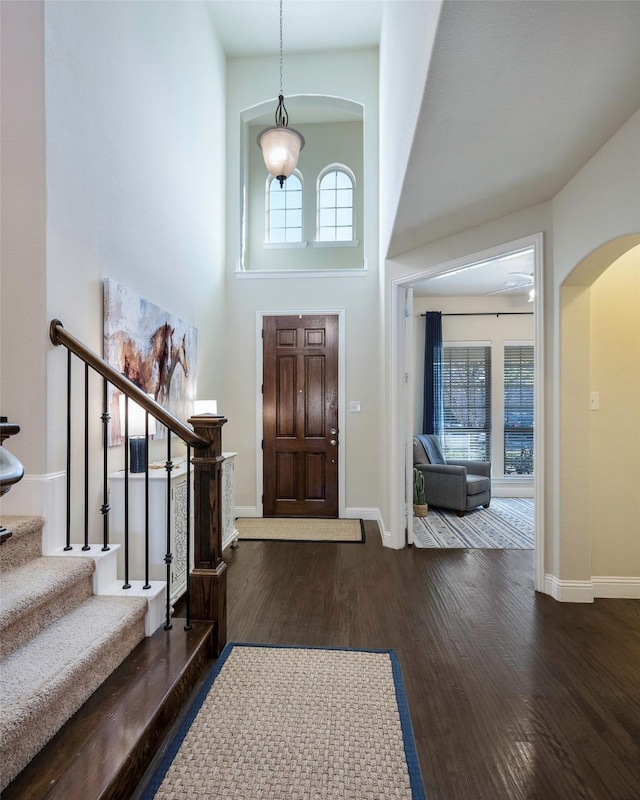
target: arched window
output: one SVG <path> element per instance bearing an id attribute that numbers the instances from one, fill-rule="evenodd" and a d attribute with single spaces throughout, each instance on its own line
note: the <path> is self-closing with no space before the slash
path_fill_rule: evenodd
<path id="1" fill-rule="evenodd" d="M 354 188 L 355 180 L 352 172 L 343 165 L 332 164 L 320 174 L 318 181 L 317 204 L 317 240 L 323 242 L 349 242 L 355 240 L 354 221 Z"/>
<path id="2" fill-rule="evenodd" d="M 281 189 L 277 178 L 271 178 L 267 181 L 266 202 L 266 242 L 278 244 L 302 242 L 302 175 L 296 170 L 284 183 Z"/>

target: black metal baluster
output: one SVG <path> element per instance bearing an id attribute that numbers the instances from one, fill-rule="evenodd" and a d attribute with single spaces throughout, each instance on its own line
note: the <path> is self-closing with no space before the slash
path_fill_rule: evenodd
<path id="1" fill-rule="evenodd" d="M 85 363 L 85 390 L 84 407 L 85 411 L 84 420 L 85 424 L 84 435 L 84 543 L 82 549 L 84 551 L 90 550 L 89 539 L 89 366 Z"/>
<path id="2" fill-rule="evenodd" d="M 102 552 L 110 550 L 109 543 L 109 513 L 110 509 L 108 487 L 108 427 L 110 419 L 110 415 L 108 409 L 108 382 L 106 378 L 103 381 L 103 409 L 101 417 L 103 425 L 103 503 L 100 509 L 103 517 L 103 543 Z"/>
<path id="3" fill-rule="evenodd" d="M 145 469 L 144 499 L 145 501 L 145 582 L 143 589 L 147 590 L 151 588 L 149 577 L 149 546 L 150 542 L 149 529 L 149 460 L 148 456 L 149 450 L 149 415 L 147 411 L 145 414 L 145 452 L 146 456 Z"/>
<path id="4" fill-rule="evenodd" d="M 126 395 L 124 404 L 125 414 L 124 447 L 124 553 L 124 567 L 125 575 L 123 589 L 130 589 L 129 576 L 129 399 Z"/>
<path id="5" fill-rule="evenodd" d="M 187 444 L 187 484 L 186 489 L 187 493 L 186 510 L 187 517 L 186 526 L 186 619 L 184 629 L 189 631 L 192 627 L 190 617 L 190 572 L 191 550 L 190 539 L 191 541 L 191 522 L 190 518 L 191 510 L 191 472 L 190 468 L 191 460 L 191 446 Z"/>
<path id="6" fill-rule="evenodd" d="M 166 553 L 165 557 L 166 571 L 166 618 L 164 626 L 165 631 L 172 629 L 171 616 L 171 601 L 170 597 L 171 589 L 171 566 L 173 558 L 171 550 L 171 479 L 171 472 L 173 468 L 171 457 L 171 431 L 167 430 L 168 439 L 167 444 L 167 459 L 166 463 L 167 479 L 167 490 L 166 527 Z"/>
<path id="7" fill-rule="evenodd" d="M 71 363 L 71 351 L 67 349 L 67 440 L 66 445 L 67 449 L 66 456 L 66 537 L 64 551 L 72 550 L 71 543 L 71 372 L 72 368 Z"/>

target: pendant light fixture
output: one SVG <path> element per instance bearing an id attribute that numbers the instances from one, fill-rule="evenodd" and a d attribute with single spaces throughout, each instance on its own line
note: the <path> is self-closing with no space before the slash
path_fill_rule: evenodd
<path id="1" fill-rule="evenodd" d="M 266 167 L 270 174 L 278 180 L 282 189 L 286 179 L 293 173 L 296 168 L 300 152 L 304 146 L 305 140 L 301 133 L 293 128 L 288 127 L 288 114 L 284 104 L 283 85 L 283 2 L 280 0 L 280 90 L 275 117 L 275 125 L 262 130 L 257 137 L 257 142 L 262 151 Z"/>

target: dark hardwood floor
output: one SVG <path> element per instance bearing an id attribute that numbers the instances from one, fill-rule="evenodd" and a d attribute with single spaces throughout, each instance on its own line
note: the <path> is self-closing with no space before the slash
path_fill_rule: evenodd
<path id="1" fill-rule="evenodd" d="M 640 796 L 640 600 L 599 600 L 590 605 L 562 604 L 533 592 L 533 551 L 383 549 L 375 523 L 367 523 L 367 541 L 365 545 L 264 542 L 241 542 L 239 550 L 224 552 L 228 565 L 228 640 L 302 645 L 395 648 L 401 662 L 427 800 L 638 800 Z"/>
<path id="2" fill-rule="evenodd" d="M 640 800 L 640 601 L 600 600 L 591 605 L 562 604 L 533 592 L 533 551 L 395 550 L 383 549 L 375 523 L 366 523 L 367 544 L 241 542 L 239 550 L 224 551 L 228 567 L 228 637 L 230 641 L 396 649 L 401 663 L 427 800 Z M 164 748 L 160 741 L 207 664 L 206 626 L 197 625 L 186 635 L 177 619 L 172 632 L 159 631 L 147 638 L 1 796 L 5 800 L 129 800 L 151 756 Z"/>

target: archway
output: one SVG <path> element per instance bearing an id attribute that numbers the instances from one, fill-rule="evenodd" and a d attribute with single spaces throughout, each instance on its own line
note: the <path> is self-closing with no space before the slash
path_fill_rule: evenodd
<path id="1" fill-rule="evenodd" d="M 559 300 L 560 337 L 559 502 L 558 580 L 546 589 L 559 600 L 590 602 L 595 597 L 631 596 L 633 589 L 631 578 L 640 574 L 640 554 L 632 532 L 637 529 L 636 494 L 640 479 L 637 452 L 640 445 L 640 424 L 637 413 L 637 397 L 640 392 L 640 368 L 638 361 L 640 334 L 638 307 L 640 300 L 640 235 L 619 238 L 599 248 L 578 264 L 560 287 Z"/>

